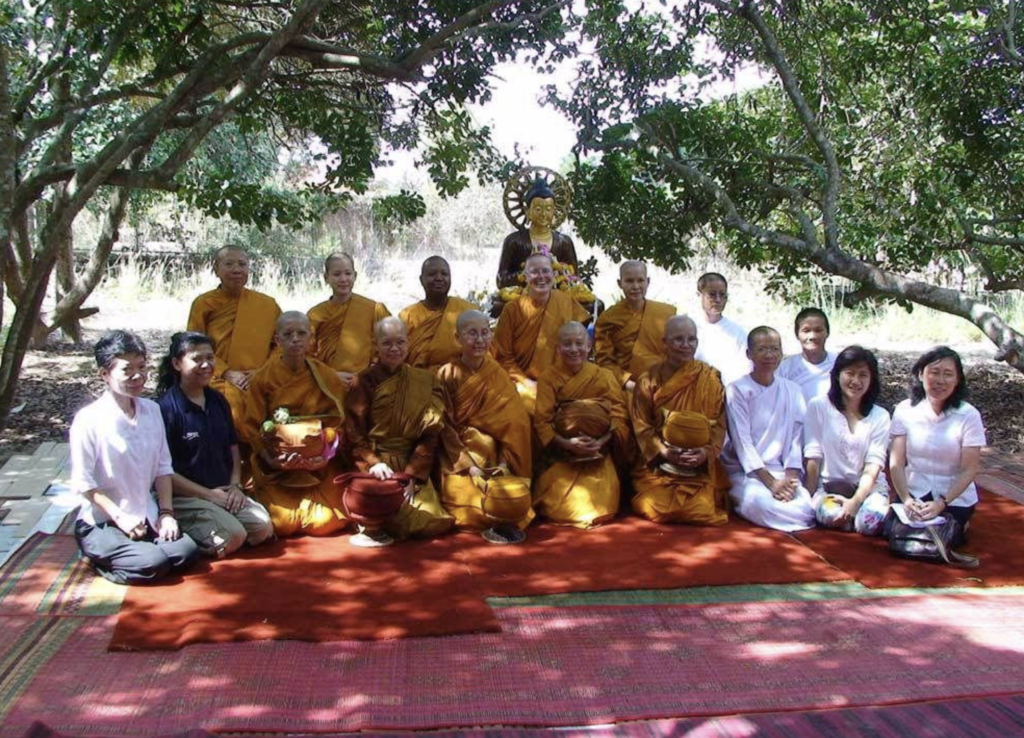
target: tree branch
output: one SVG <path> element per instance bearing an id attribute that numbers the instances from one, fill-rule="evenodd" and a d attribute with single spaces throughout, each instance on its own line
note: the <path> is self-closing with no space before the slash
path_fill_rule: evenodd
<path id="1" fill-rule="evenodd" d="M 814 114 L 800 90 L 796 74 L 778 43 L 776 36 L 768 26 L 752 0 L 745 0 L 738 10 L 739 15 L 747 20 L 756 30 L 768 55 L 799 118 L 824 159 L 826 174 L 822 210 L 825 240 L 825 247 L 831 249 L 838 248 L 838 228 L 837 211 L 839 187 L 841 175 L 834 149 L 816 119 Z"/>
<path id="2" fill-rule="evenodd" d="M 1024 66 L 1024 56 L 1017 47 L 1015 37 L 1015 26 L 1018 9 L 1017 4 L 1017 0 L 1008 0 L 1006 16 L 1003 21 L 1002 26 L 1002 33 L 999 39 L 999 47 L 1004 56 L 1010 61 L 1018 65 Z"/>
<path id="3" fill-rule="evenodd" d="M 172 178 L 181 166 L 185 163 L 208 133 L 236 109 L 238 105 L 257 89 L 268 73 L 270 65 L 276 57 L 301 30 L 304 25 L 316 16 L 328 0 L 304 0 L 291 17 L 266 43 L 255 58 L 250 63 L 228 95 L 193 128 L 175 150 L 171 152 L 157 170 L 163 177 Z"/>
<path id="4" fill-rule="evenodd" d="M 724 227 L 741 232 L 761 242 L 789 250 L 813 263 L 826 272 L 853 280 L 872 293 L 909 301 L 967 319 L 981 330 L 997 347 L 996 359 L 1007 363 L 1024 373 L 1024 336 L 1013 329 L 988 305 L 958 291 L 903 277 L 861 260 L 837 248 L 824 248 L 806 240 L 760 227 L 744 219 L 733 201 L 719 184 L 695 168 L 656 149 L 655 153 L 659 160 L 693 186 L 702 190 L 715 201 L 723 214 L 722 223 Z M 655 144 L 653 133 L 647 126 L 645 132 Z"/>
<path id="5" fill-rule="evenodd" d="M 459 17 L 425 40 L 417 47 L 402 57 L 398 62 L 408 70 L 417 70 L 427 63 L 460 34 L 475 26 L 501 8 L 521 2 L 523 0 L 493 0 L 477 7 Z"/>

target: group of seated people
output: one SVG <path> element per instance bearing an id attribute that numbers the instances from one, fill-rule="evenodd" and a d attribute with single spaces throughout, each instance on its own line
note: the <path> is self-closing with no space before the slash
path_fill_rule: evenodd
<path id="1" fill-rule="evenodd" d="M 248 289 L 249 259 L 243 249 L 231 245 L 217 252 L 214 268 L 221 285 L 194 300 L 186 331 L 174 335 L 159 370 L 157 402 L 143 399 L 148 354 L 140 338 L 127 331 L 111 331 L 94 346 L 105 393 L 76 414 L 71 429 L 72 485 L 84 498 L 74 532 L 82 551 L 105 578 L 124 584 L 149 582 L 190 565 L 199 555 L 220 558 L 242 547 L 293 534 L 328 535 L 347 530 L 356 545 L 386 545 L 395 539 L 434 537 L 455 529 L 481 532 L 490 543 L 520 543 L 534 518 L 583 529 L 597 526 L 618 515 L 624 497 L 635 514 L 658 523 L 721 526 L 732 512 L 758 525 L 789 532 L 823 526 L 879 535 L 892 499 L 885 471 L 913 521 L 951 515 L 966 527 L 979 498 L 974 484 L 985 434 L 978 411 L 964 400 L 967 389 L 960 357 L 945 346 L 928 351 L 913 365 L 910 396 L 890 416 L 877 402 L 880 386 L 877 359 L 862 346 L 828 351 L 829 319 L 817 307 L 800 310 L 794 325 L 802 353 L 783 359 L 780 333 L 765 325 L 746 332 L 723 315 L 729 295 L 726 277 L 709 272 L 697 281 L 703 314 L 693 319 L 646 297 L 650 282 L 644 263 L 628 260 L 619 269 L 623 299 L 601 314 L 588 332 L 589 314 L 554 286 L 551 256 L 533 253 L 523 265 L 528 291 L 504 307 L 496 326 L 475 305 L 450 295 L 451 275 L 446 260 L 431 256 L 421 270 L 424 299 L 392 317 L 383 305 L 353 292 L 357 274 L 351 256 L 333 253 L 324 266 L 332 297 L 307 312 L 281 311 L 273 298 Z M 356 525 L 346 506 L 338 476 L 350 472 L 405 485 L 401 507 L 379 527 Z M 500 516 L 487 500 L 511 478 L 528 488 L 525 505 Z"/>

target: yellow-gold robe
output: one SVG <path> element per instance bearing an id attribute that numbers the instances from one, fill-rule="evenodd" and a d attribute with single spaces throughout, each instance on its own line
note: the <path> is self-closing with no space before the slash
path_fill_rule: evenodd
<path id="1" fill-rule="evenodd" d="M 393 471 L 407 473 L 417 481 L 420 488 L 411 504 L 406 502 L 394 519 L 384 526 L 387 532 L 398 539 L 410 537 L 431 537 L 445 533 L 454 525 L 454 519 L 444 509 L 429 476 L 435 463 L 440 434 L 444 426 L 444 401 L 439 382 L 430 371 L 403 364 L 393 373 L 381 364 L 375 364 L 359 374 L 346 399 L 346 433 L 356 467 L 364 473 L 377 463 L 386 463 Z"/>
<path id="2" fill-rule="evenodd" d="M 409 343 L 409 351 L 407 362 L 412 366 L 435 370 L 443 365 L 456 360 L 461 353 L 461 348 L 455 339 L 457 318 L 464 312 L 470 310 L 479 310 L 478 306 L 457 297 L 448 297 L 445 306 L 440 310 L 432 310 L 421 301 L 407 307 L 400 312 L 399 316 L 407 328 Z"/>
<path id="3" fill-rule="evenodd" d="M 324 427 L 340 428 L 342 421 L 342 399 L 344 388 L 336 373 L 323 363 L 308 357 L 300 370 L 294 371 L 276 356 L 253 375 L 247 398 L 244 422 L 240 427 L 246 440 L 253 446 L 253 471 L 254 497 L 270 511 L 276 535 L 283 537 L 299 533 L 314 535 L 327 535 L 342 529 L 347 525 L 340 494 L 333 482 L 334 477 L 342 472 L 341 456 L 337 454 L 325 468 L 310 473 L 320 481 L 316 486 L 296 487 L 286 484 L 287 475 L 270 469 L 263 461 L 259 453 L 264 447 L 261 426 L 280 407 L 286 407 L 292 416 L 326 415 L 332 416 L 321 420 Z"/>
<path id="4" fill-rule="evenodd" d="M 555 362 L 559 328 L 569 321 L 585 322 L 590 314 L 565 292 L 553 289 L 547 302 L 543 305 L 536 304 L 527 293 L 522 295 L 504 306 L 498 321 L 492 345 L 492 354 L 517 384 L 528 410 L 532 415 L 536 402 L 536 391 L 526 380 L 537 380 L 543 371 Z"/>
<path id="5" fill-rule="evenodd" d="M 192 304 L 186 330 L 202 332 L 214 340 L 216 361 L 213 379 L 210 386 L 222 393 L 229 402 L 236 428 L 242 424 L 247 393 L 224 379 L 224 375 L 228 370 L 241 371 L 254 371 L 264 365 L 272 351 L 277 319 L 282 312 L 273 298 L 258 292 L 243 288 L 239 297 L 230 297 L 220 287 L 196 297 Z"/>
<path id="6" fill-rule="evenodd" d="M 512 475 L 529 479 L 532 475 L 532 443 L 530 418 L 513 382 L 505 370 L 488 355 L 479 369 L 473 370 L 459 360 L 444 365 L 437 372 L 445 399 L 446 423 L 442 437 L 441 476 L 442 503 L 454 517 L 458 527 L 471 530 L 482 530 L 493 524 L 482 512 L 483 493 L 467 472 L 473 465 L 485 470 L 504 464 Z M 526 515 L 516 523 L 520 529 L 527 527 L 534 517 L 532 506 Z"/>
<path id="7" fill-rule="evenodd" d="M 619 507 L 621 485 L 615 462 L 624 460 L 631 440 L 626 399 L 618 380 L 609 370 L 588 362 L 574 375 L 560 362 L 549 368 L 539 377 L 534 429 L 544 449 L 547 466 L 535 484 L 534 501 L 538 514 L 557 524 L 583 528 L 594 527 L 614 517 Z M 601 460 L 577 461 L 553 445 L 556 432 L 554 424 L 556 413 L 561 405 L 578 400 L 603 400 L 610 410 L 612 441 L 603 451 Z"/>
<path id="8" fill-rule="evenodd" d="M 622 386 L 631 380 L 635 382 L 638 376 L 663 359 L 663 340 L 665 325 L 668 319 L 676 314 L 676 308 L 669 304 L 646 300 L 642 311 L 634 311 L 625 299 L 603 312 L 595 322 L 595 363 L 613 372 Z"/>
<path id="9" fill-rule="evenodd" d="M 327 300 L 311 308 L 308 312 L 313 340 L 310 353 L 336 371 L 357 374 L 369 366 L 376 356 L 374 333 L 375 323 L 391 314 L 384 305 L 354 293 L 346 303 L 340 304 L 332 300 Z"/>
<path id="10" fill-rule="evenodd" d="M 673 372 L 667 362 L 659 363 L 640 376 L 633 394 L 630 412 L 639 453 L 632 474 L 634 489 L 632 508 L 640 515 L 656 522 L 707 525 L 724 525 L 727 521 L 727 501 L 728 479 L 719 460 L 727 428 L 724 390 L 718 370 L 698 360 L 690 360 Z M 657 443 L 667 415 L 670 411 L 688 411 L 701 414 L 711 422 L 708 464 L 693 477 L 676 476 L 657 468 L 664 460 L 659 453 Z"/>

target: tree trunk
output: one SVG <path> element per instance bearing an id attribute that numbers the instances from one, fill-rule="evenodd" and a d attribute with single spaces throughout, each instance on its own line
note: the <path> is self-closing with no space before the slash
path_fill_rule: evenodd
<path id="1" fill-rule="evenodd" d="M 3 320 L 4 291 L 5 279 L 9 266 L 9 259 L 13 254 L 12 250 L 13 226 L 10 205 L 16 184 L 16 148 L 17 144 L 11 114 L 8 72 L 8 50 L 5 43 L 0 42 L 0 325 Z"/>
<path id="2" fill-rule="evenodd" d="M 80 319 L 99 310 L 82 310 L 82 306 L 97 286 L 106 272 L 109 256 L 118 238 L 118 232 L 127 211 L 130 194 L 128 187 L 118 187 L 113 190 L 110 202 L 104 216 L 98 241 L 91 254 L 87 265 L 84 271 L 65 292 L 55 308 L 50 323 L 49 332 L 59 327 L 67 331 L 68 322 L 72 320 L 74 325 L 80 326 Z M 143 160 L 145 151 L 138 151 L 130 159 L 132 169 L 136 168 Z M 79 335 L 72 338 L 77 343 L 82 341 L 79 328 Z"/>

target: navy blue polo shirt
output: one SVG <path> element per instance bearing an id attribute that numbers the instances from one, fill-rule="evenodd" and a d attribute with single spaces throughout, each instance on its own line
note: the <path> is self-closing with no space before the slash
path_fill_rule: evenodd
<path id="1" fill-rule="evenodd" d="M 179 386 L 175 385 L 158 399 L 164 422 L 173 467 L 175 472 L 198 484 L 211 488 L 229 484 L 232 468 L 231 446 L 238 443 L 229 404 L 222 394 L 210 388 L 204 388 L 205 408 L 200 407 L 186 397 Z"/>

